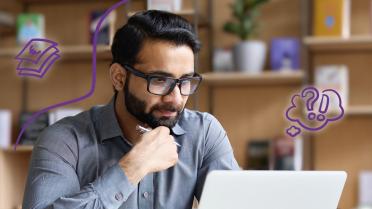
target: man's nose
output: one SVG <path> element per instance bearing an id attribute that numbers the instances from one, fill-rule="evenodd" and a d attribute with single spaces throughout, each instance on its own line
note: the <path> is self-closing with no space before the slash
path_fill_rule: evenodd
<path id="1" fill-rule="evenodd" d="M 163 98 L 164 102 L 169 102 L 177 104 L 181 103 L 183 98 L 182 97 L 180 90 L 179 85 L 175 85 L 174 89 L 167 95 L 166 94 Z"/>

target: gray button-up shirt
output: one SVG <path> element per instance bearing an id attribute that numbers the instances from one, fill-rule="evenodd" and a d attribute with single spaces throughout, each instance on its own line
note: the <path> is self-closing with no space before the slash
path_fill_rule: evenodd
<path id="1" fill-rule="evenodd" d="M 65 208 L 70 209 L 84 208 L 89 209 L 188 209 L 192 207 L 193 197 L 200 198 L 203 186 L 207 173 L 212 170 L 233 169 L 239 169 L 225 131 L 217 120 L 212 115 L 185 109 L 182 116 L 176 125 L 171 130 L 176 142 L 182 146 L 178 147 L 179 161 L 175 166 L 163 171 L 149 174 L 144 177 L 138 185 L 132 185 L 118 163 L 121 158 L 131 150 L 132 146 L 123 136 L 116 117 L 113 98 L 108 105 L 93 108 L 76 116 L 63 119 L 49 127 L 42 133 L 34 147 L 30 164 L 29 173 L 23 201 L 23 209 Z"/>

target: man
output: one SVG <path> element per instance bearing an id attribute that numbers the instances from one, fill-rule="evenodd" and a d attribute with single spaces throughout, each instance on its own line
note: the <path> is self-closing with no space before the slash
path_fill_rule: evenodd
<path id="1" fill-rule="evenodd" d="M 74 117 L 66 118 L 47 128 L 40 136 L 34 148 L 24 198 L 23 209 L 61 208 L 128 209 L 191 209 L 194 196 L 199 200 L 206 176 L 211 170 L 224 169 L 239 169 L 225 132 L 219 122 L 211 114 L 192 111 L 184 108 L 189 95 L 195 92 L 201 80 L 200 76 L 194 72 L 194 58 L 201 47 L 190 24 L 182 18 L 173 14 L 157 11 L 147 11 L 133 15 L 126 24 L 116 32 L 112 48 L 113 62 L 109 70 L 115 94 L 108 106 L 95 107 Z M 136 128 L 138 124 L 150 130 L 146 133 L 140 133 Z"/>

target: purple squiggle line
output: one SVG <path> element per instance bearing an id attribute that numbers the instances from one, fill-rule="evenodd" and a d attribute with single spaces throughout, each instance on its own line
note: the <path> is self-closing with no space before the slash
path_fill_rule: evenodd
<path id="1" fill-rule="evenodd" d="M 44 113 L 52 109 L 70 104 L 75 103 L 88 98 L 93 95 L 94 91 L 95 91 L 96 79 L 96 62 L 97 64 L 96 56 L 96 52 L 97 38 L 101 25 L 106 17 L 114 10 L 123 4 L 127 3 L 128 0 L 122 0 L 115 4 L 107 10 L 105 12 L 101 17 L 98 23 L 94 33 L 93 43 L 92 50 L 92 82 L 90 91 L 85 95 L 74 99 L 59 103 L 49 106 L 33 114 L 26 122 L 22 127 L 20 133 L 19 133 L 17 138 L 16 143 L 14 146 L 14 151 L 16 151 L 17 145 L 18 145 L 21 138 L 27 127 L 39 116 L 43 113 Z"/>

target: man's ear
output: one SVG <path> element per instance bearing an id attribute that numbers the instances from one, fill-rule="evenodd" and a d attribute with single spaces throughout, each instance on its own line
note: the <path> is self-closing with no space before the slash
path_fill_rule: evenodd
<path id="1" fill-rule="evenodd" d="M 124 88 L 127 72 L 125 70 L 121 65 L 117 63 L 113 63 L 110 67 L 110 76 L 112 83 L 112 84 L 115 89 L 115 90 L 120 91 Z"/>

